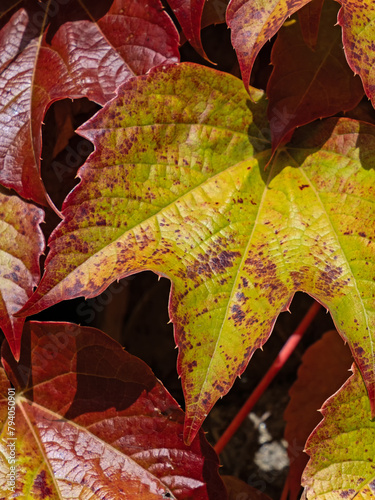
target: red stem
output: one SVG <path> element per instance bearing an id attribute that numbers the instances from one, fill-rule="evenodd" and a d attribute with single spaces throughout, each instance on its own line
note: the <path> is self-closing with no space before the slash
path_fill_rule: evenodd
<path id="1" fill-rule="evenodd" d="M 285 363 L 298 344 L 303 335 L 320 309 L 321 305 L 315 301 L 311 306 L 294 332 L 289 338 L 279 353 L 277 357 L 263 378 L 229 425 L 214 447 L 215 451 L 220 454 L 226 445 L 238 429 L 248 414 L 257 402 L 266 389 Z"/>

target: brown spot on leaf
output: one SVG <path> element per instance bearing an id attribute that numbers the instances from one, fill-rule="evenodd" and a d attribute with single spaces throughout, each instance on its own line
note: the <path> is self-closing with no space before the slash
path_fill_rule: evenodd
<path id="1" fill-rule="evenodd" d="M 358 342 L 353 342 L 353 348 L 355 357 L 360 357 L 364 355 L 365 353 L 365 351 L 362 346 L 357 343 Z"/>
<path id="2" fill-rule="evenodd" d="M 235 325 L 241 325 L 246 316 L 246 315 L 236 303 L 235 305 L 233 305 L 231 310 L 232 314 L 231 320 L 232 319 L 235 323 Z"/>
<path id="3" fill-rule="evenodd" d="M 248 280 L 244 277 L 242 276 L 241 278 L 243 287 L 246 288 L 248 287 Z"/>
<path id="4" fill-rule="evenodd" d="M 345 498 L 350 498 L 355 494 L 355 490 L 351 489 L 350 489 L 340 492 L 340 497 Z"/>
<path id="5" fill-rule="evenodd" d="M 249 299 L 245 297 L 244 293 L 240 292 L 237 292 L 236 295 L 236 299 L 242 302 L 245 302 Z"/>
<path id="6" fill-rule="evenodd" d="M 197 365 L 197 361 L 195 360 L 187 364 L 187 369 L 189 373 L 193 372 L 193 370 Z"/>
<path id="7" fill-rule="evenodd" d="M 47 486 L 46 479 L 46 473 L 43 469 L 36 477 L 34 481 L 34 491 L 37 490 L 39 494 L 40 498 L 45 498 L 50 497 L 52 496 L 52 492 L 51 487 Z"/>

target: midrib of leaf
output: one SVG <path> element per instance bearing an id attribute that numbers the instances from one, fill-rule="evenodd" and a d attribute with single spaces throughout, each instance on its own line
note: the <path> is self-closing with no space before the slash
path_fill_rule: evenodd
<path id="1" fill-rule="evenodd" d="M 158 216 L 162 215 L 163 211 L 172 207 L 177 203 L 193 193 L 197 189 L 201 188 L 205 183 L 210 182 L 225 171 L 237 166 L 239 164 L 237 163 L 229 167 L 225 167 L 214 175 L 206 178 L 200 183 L 196 185 L 176 198 L 167 205 L 164 206 L 147 218 L 122 231 L 121 235 L 109 243 L 107 243 L 97 249 L 94 254 L 89 257 L 67 275 L 64 279 L 73 273 L 82 266 L 89 262 L 96 254 L 117 242 L 127 233 L 140 227 L 155 218 L 159 226 Z M 68 234 L 72 234 L 76 233 L 79 235 L 83 228 L 78 228 L 63 234 L 62 238 Z M 127 200 L 127 198 L 118 196 L 114 197 L 110 197 L 111 199 L 116 198 Z M 84 229 L 96 228 L 98 226 L 90 226 Z M 87 202 L 93 200 L 83 200 L 81 204 Z M 112 226 L 106 226 L 115 229 L 119 229 Z M 97 199 L 107 198 L 109 197 L 101 197 Z M 77 207 L 81 205 L 73 205 Z"/>
<path id="2" fill-rule="evenodd" d="M 228 299 L 224 317 L 219 331 L 212 356 L 211 356 L 209 364 L 206 370 L 206 374 L 205 379 L 201 386 L 201 389 L 199 393 L 199 398 L 194 405 L 198 405 L 201 397 L 201 395 L 207 382 L 208 374 L 210 371 L 213 360 L 217 351 L 220 340 L 223 333 L 223 329 L 227 321 L 229 310 L 235 291 L 236 287 L 238 284 L 244 264 L 247 255 L 250 247 L 260 214 L 267 191 L 270 180 L 272 178 L 274 162 L 270 169 L 268 178 L 264 188 L 257 212 L 257 215 L 254 221 L 253 227 L 241 259 L 238 266 L 237 271 L 234 278 L 230 296 Z M 191 427 L 194 428 L 194 424 L 197 417 L 194 415 L 191 422 Z"/>
<path id="3" fill-rule="evenodd" d="M 328 222 L 337 244 L 340 249 L 346 263 L 348 269 L 353 279 L 356 293 L 359 299 L 366 322 L 366 332 L 368 336 L 370 341 L 372 360 L 374 359 L 374 347 L 371 336 L 371 328 L 370 330 L 368 315 L 362 299 L 357 285 L 357 281 L 350 265 L 339 238 L 333 226 L 330 218 L 321 199 L 320 195 L 316 189 L 312 181 L 308 176 L 304 169 L 299 166 L 291 155 L 288 149 L 285 149 L 289 157 L 294 164 L 300 171 L 305 178 L 311 187 L 313 191 Z M 372 369 L 372 379 L 375 384 L 375 373 Z"/>
<path id="4" fill-rule="evenodd" d="M 82 265 L 87 262 L 97 253 L 121 239 L 125 234 L 156 218 L 163 213 L 163 211 L 172 207 L 187 196 L 191 195 L 197 189 L 203 187 L 205 183 L 210 182 L 235 166 L 242 161 L 247 161 L 243 159 L 238 162 L 228 167 L 227 165 L 223 165 L 221 170 L 213 175 L 206 175 L 205 177 L 200 183 L 196 184 L 180 195 L 175 197 L 171 202 L 166 205 L 155 207 L 157 210 L 146 219 L 135 223 L 131 226 L 127 226 L 120 236 L 109 243 L 105 244 L 96 251 L 95 254 L 89 257 L 79 265 Z M 97 201 L 108 198 L 111 199 L 121 199 L 128 202 L 127 196 L 100 196 L 102 197 L 83 200 L 81 203 L 73 206 L 78 207 L 83 204 Z M 165 164 L 158 161 L 148 163 L 144 161 L 138 163 L 134 162 L 128 163 L 123 162 L 120 164 L 125 166 L 142 165 L 147 165 L 151 166 L 155 164 L 176 167 L 176 165 L 167 163 Z M 190 166 L 181 165 L 177 165 L 178 169 L 195 172 Z M 248 134 L 231 130 L 232 134 L 232 139 L 234 135 L 248 137 Z M 138 126 L 126 127 L 126 129 L 155 126 L 152 124 Z M 78 228 L 62 235 L 78 233 L 79 234 L 82 228 Z M 208 127 L 220 129 L 227 132 L 229 130 L 223 127 L 210 126 Z M 100 166 L 99 169 L 106 168 L 112 168 L 119 165 Z M 173 122 L 164 124 L 155 124 L 157 125 L 166 126 L 164 125 L 174 126 Z M 180 125 L 195 126 L 198 124 L 184 124 L 182 122 Z M 114 128 L 104 129 L 105 130 L 114 130 L 121 129 L 121 127 Z M 150 205 L 155 206 L 142 199 L 141 201 Z M 119 229 L 112 226 L 106 226 L 117 230 Z M 202 124 L 202 127 L 206 127 L 206 124 Z M 253 145 L 249 143 L 252 147 L 254 149 Z M 94 170 L 98 170 L 95 166 Z M 98 227 L 96 226 L 88 226 L 91 227 Z"/>
<path id="5" fill-rule="evenodd" d="M 239 162 L 229 167 L 223 166 L 223 170 L 215 174 L 205 178 L 202 182 L 196 185 L 176 198 L 167 205 L 164 206 L 144 220 L 137 222 L 134 226 L 128 227 L 115 239 L 110 242 L 105 244 L 97 249 L 91 256 L 84 260 L 64 277 L 60 282 L 55 284 L 52 289 L 56 286 L 64 281 L 74 274 L 80 268 L 89 264 L 90 260 L 94 258 L 99 253 L 122 239 L 124 235 L 135 229 L 140 227 L 150 221 L 155 219 L 159 227 L 158 216 L 162 215 L 163 211 L 171 207 L 191 194 L 197 189 L 205 185 L 205 183 L 210 182 L 216 177 L 221 175 L 226 171 L 237 166 Z M 78 228 L 61 235 L 64 237 L 68 234 L 77 234 L 79 235 L 83 228 Z M 87 298 L 94 297 L 101 292 L 96 292 L 92 294 L 84 295 Z M 81 204 L 93 201 L 91 200 L 83 200 Z M 131 275 L 131 271 L 128 271 L 125 276 Z M 119 228 L 113 228 L 113 226 L 107 226 L 116 230 Z M 77 203 L 76 207 L 81 206 Z M 50 252 L 51 260 L 53 257 Z M 95 228 L 98 226 L 89 226 Z M 100 290 L 104 290 L 104 286 Z M 241 135 L 247 135 L 242 133 Z M 266 151 L 262 153 L 268 153 Z M 246 161 L 245 159 L 240 161 Z M 100 199 L 105 197 L 101 197 Z M 48 264 L 48 260 L 46 264 Z"/>
<path id="6" fill-rule="evenodd" d="M 246 132 L 234 131 L 228 128 L 218 125 L 214 125 L 202 123 L 176 122 L 178 121 L 170 123 L 170 122 L 166 123 L 160 122 L 156 123 L 142 124 L 133 125 L 125 127 L 118 126 L 114 127 L 101 127 L 100 131 L 101 130 L 106 130 L 110 131 L 121 130 L 139 129 L 158 126 L 164 127 L 169 126 L 180 126 L 195 127 L 199 126 L 203 128 L 208 128 L 232 132 L 233 135 L 237 135 L 246 137 L 250 136 Z M 265 139 L 251 137 L 255 141 L 265 142 L 270 143 Z M 159 94 L 160 96 L 164 97 L 168 96 L 165 94 Z M 130 165 L 138 164 L 133 162 L 128 165 Z M 151 166 L 155 163 L 150 163 Z M 157 93 L 152 95 L 158 95 Z M 86 131 L 91 129 L 85 129 Z M 261 133 L 260 129 L 258 133 Z M 127 165 L 129 163 L 123 163 Z M 158 163 L 158 165 L 163 163 Z"/>

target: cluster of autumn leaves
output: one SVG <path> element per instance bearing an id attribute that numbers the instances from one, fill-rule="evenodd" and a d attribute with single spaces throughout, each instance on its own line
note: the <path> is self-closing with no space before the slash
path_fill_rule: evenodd
<path id="1" fill-rule="evenodd" d="M 9 1 L 0 13 L 1 74 L 0 79 L 0 202 L 1 244 L 0 325 L 6 337 L 2 352 L 1 421 L 7 422 L 7 391 L 10 383 L 18 389 L 18 493 L 35 498 L 47 491 L 50 498 L 71 498 L 95 489 L 99 475 L 101 487 L 115 496 L 125 488 L 129 498 L 227 498 L 217 471 L 217 460 L 199 428 L 217 399 L 229 391 L 236 377 L 243 372 L 253 352 L 267 341 L 277 317 L 299 289 L 310 294 L 329 309 L 339 332 L 348 343 L 358 368 L 338 393 L 324 404 L 324 420 L 306 443 L 311 459 L 303 480 L 307 498 L 340 498 L 346 495 L 375 496 L 373 464 L 375 389 L 374 327 L 375 323 L 375 201 L 373 159 L 375 144 L 373 109 L 361 100 L 365 94 L 373 101 L 372 65 L 374 32 L 370 19 L 374 9 L 371 2 L 299 0 L 229 1 L 168 1 L 186 39 L 205 58 L 200 27 L 227 20 L 243 80 L 201 65 L 179 62 L 179 31 L 159 1 L 113 1 L 53 0 L 49 2 Z M 96 296 L 114 281 L 147 268 L 171 280 L 170 314 L 179 351 L 178 366 L 186 401 L 186 417 L 144 364 L 123 352 L 119 345 L 96 331 L 64 323 L 25 323 L 25 318 L 66 299 Z M 83 97 L 103 107 L 76 131 L 94 145 L 94 151 L 78 172 L 80 183 L 66 196 L 62 207 L 53 207 L 52 187 L 40 177 L 42 149 L 46 153 L 48 132 L 41 125 L 52 102 Z M 264 91 L 249 86 L 253 64 L 265 43 L 275 35 L 270 59 L 274 68 Z M 38 262 L 46 246 L 40 225 L 51 206 L 63 219 L 47 236 L 48 251 L 42 279 Z M 52 142 L 53 158 L 67 146 L 74 131 L 68 113 Z M 74 467 L 85 471 L 82 482 L 64 465 L 68 454 Z M 4 450 L 1 488 L 6 496 L 7 455 Z M 343 463 L 349 463 L 345 478 L 340 471 Z M 91 458 L 81 454 L 80 439 Z M 168 456 L 161 457 L 158 449 L 168 449 Z"/>

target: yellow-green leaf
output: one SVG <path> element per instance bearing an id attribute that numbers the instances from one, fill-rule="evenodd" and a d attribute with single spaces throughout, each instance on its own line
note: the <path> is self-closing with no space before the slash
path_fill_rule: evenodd
<path id="1" fill-rule="evenodd" d="M 80 129 L 80 133 L 94 142 L 95 150 L 80 171 L 81 183 L 67 198 L 63 208 L 65 218 L 51 236 L 46 271 L 40 286 L 22 312 L 32 314 L 61 300 L 79 296 L 94 297 L 116 279 L 147 269 L 171 278 L 170 316 L 174 324 L 176 341 L 179 348 L 178 369 L 181 375 L 186 399 L 186 439 L 192 439 L 206 415 L 218 398 L 228 392 L 236 377 L 243 372 L 253 352 L 267 340 L 279 313 L 285 310 L 297 289 L 305 291 L 329 308 L 339 331 L 348 342 L 365 379 L 371 400 L 375 408 L 374 308 L 375 288 L 375 175 L 374 171 L 375 127 L 347 119 L 332 119 L 299 130 L 291 144 L 278 152 L 265 170 L 272 148 L 264 137 L 268 135 L 264 97 L 257 91 L 257 104 L 250 102 L 241 82 L 232 76 L 191 64 L 182 64 L 157 69 L 124 85 L 116 98 Z"/>

